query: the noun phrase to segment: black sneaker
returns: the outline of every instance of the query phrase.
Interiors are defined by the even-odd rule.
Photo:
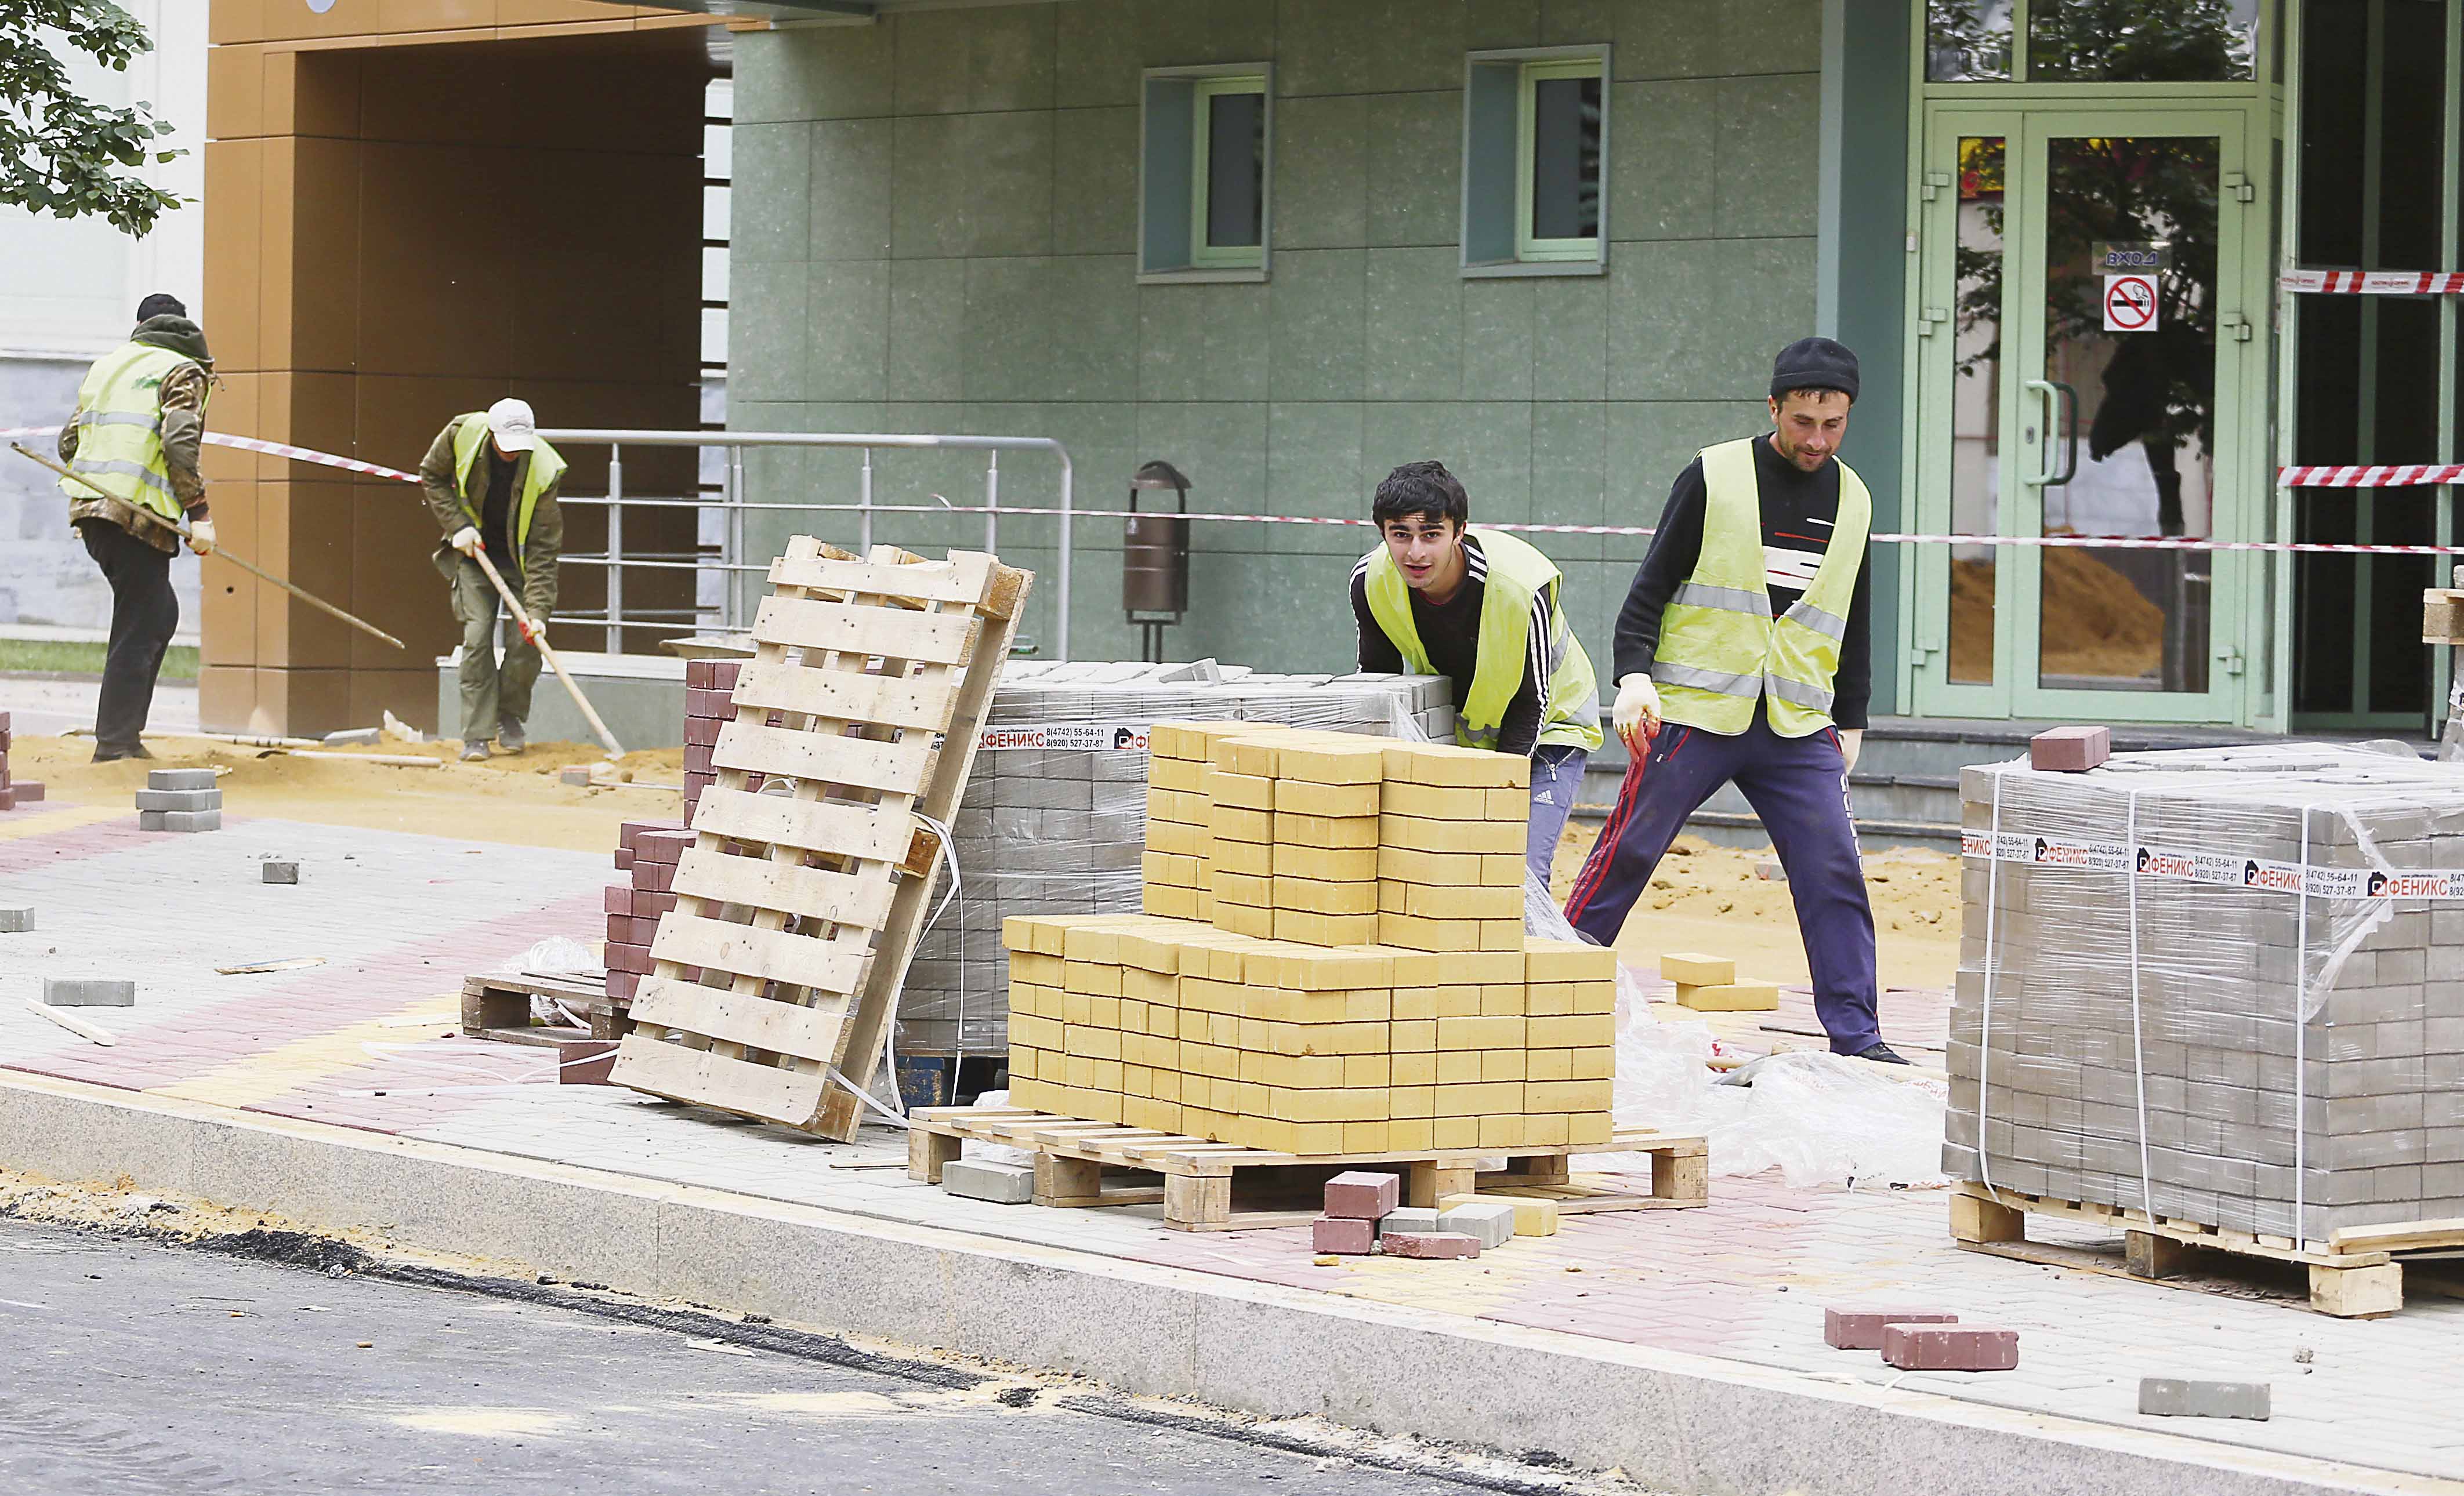
[[[1885,1044],[1879,1042],[1855,1053],[1852,1057],[1884,1064],[1906,1065],[1911,1064],[1903,1057],[1899,1055]]]
[[[131,747],[106,746],[99,744],[91,761],[98,764],[127,759],[151,759],[155,756],[141,743]]]

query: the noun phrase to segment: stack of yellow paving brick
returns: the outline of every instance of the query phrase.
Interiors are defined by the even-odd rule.
[[[1146,914],[1009,919],[1002,933],[1011,954],[1011,1100],[1043,1111],[1287,1152],[1324,1155],[1607,1143],[1614,1071],[1614,954],[1598,947],[1527,939],[1520,917],[1528,760],[1444,746],[1399,744],[1235,723],[1158,724],[1152,734]]]

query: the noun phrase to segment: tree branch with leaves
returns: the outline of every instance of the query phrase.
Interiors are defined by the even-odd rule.
[[[64,219],[99,214],[125,233],[141,237],[182,200],[142,180],[135,172],[150,162],[166,163],[186,153],[157,145],[173,128],[143,101],[122,109],[97,104],[76,93],[59,49],[72,49],[117,72],[152,48],[152,41],[137,19],[108,0],[9,0],[0,6],[0,203]]]

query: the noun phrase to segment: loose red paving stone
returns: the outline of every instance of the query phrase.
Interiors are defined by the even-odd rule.
[[[1476,1258],[1481,1255],[1479,1240],[1469,1235],[1442,1232],[1386,1232],[1380,1236],[1380,1247],[1387,1255],[1406,1258],[1432,1259]]]
[[[1894,1323],[1885,1328],[1881,1351],[1884,1362],[1902,1370],[2001,1371],[2014,1369],[2018,1363],[2018,1332],[1988,1326]]]
[[[1956,1323],[1959,1315],[1926,1306],[1828,1306],[1824,1311],[1824,1339],[1831,1348],[1848,1350],[1881,1350],[1886,1326],[1896,1323]]]
[[[1312,1224],[1312,1247],[1315,1252],[1355,1255],[1366,1255],[1373,1250],[1376,1238],[1375,1220],[1368,1218],[1330,1216],[1322,1217]]]
[[[1324,1208],[1326,1216],[1375,1222],[1395,1210],[1399,1203],[1400,1176],[1371,1171],[1346,1171],[1333,1176],[1325,1184]]]

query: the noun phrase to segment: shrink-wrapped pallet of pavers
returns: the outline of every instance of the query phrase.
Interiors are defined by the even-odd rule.
[[[920,943],[902,990],[894,1041],[900,1055],[1005,1055],[1008,975],[1001,924],[1005,916],[1138,911],[1145,838],[1148,727],[1156,721],[1238,720],[1450,743],[1456,722],[1450,683],[1441,676],[1277,674],[1206,661],[1184,664],[1014,661],[1004,670],[953,831],[957,890]]]
[[[2087,773],[2040,772],[2020,762],[1964,770],[1964,927],[1948,1056],[1951,1084],[1944,1168],[1955,1178],[2052,1200],[2115,1207],[2288,1242],[2324,1242],[2339,1228],[2464,1216],[2464,770],[2366,747],[2280,744],[2117,756]]]

